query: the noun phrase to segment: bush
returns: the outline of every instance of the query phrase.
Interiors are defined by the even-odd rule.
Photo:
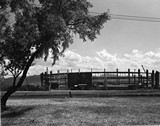
[[[136,90],[137,89],[137,85],[128,85],[128,89],[131,90]]]
[[[20,89],[18,90],[21,91],[45,91],[46,89],[45,88],[38,85],[34,86],[36,85],[22,85]]]

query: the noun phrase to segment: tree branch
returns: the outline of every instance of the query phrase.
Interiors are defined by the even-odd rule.
[[[34,52],[28,62],[23,72],[22,76],[16,86],[16,88],[20,88],[23,82],[26,77],[27,73],[35,58],[40,52],[43,48],[43,45],[42,45],[38,48],[40,49],[36,49],[38,50]]]
[[[7,70],[14,76],[13,68],[8,68]]]
[[[13,82],[13,87],[15,87],[16,83],[16,81],[17,77],[15,76],[14,75]]]
[[[67,3],[71,0],[66,0],[65,3],[62,4],[62,9]]]
[[[58,10],[60,11],[61,6],[62,2],[62,0],[60,0],[60,2]]]

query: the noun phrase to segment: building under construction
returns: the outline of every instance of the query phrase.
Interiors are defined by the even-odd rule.
[[[70,89],[70,90],[74,89],[83,90],[98,89],[102,90],[100,89],[106,90],[104,89],[109,89],[112,87],[117,87],[117,89],[120,89],[122,87],[126,87],[126,89],[148,88],[159,88],[159,73],[160,72],[152,70],[150,73],[147,69],[145,72],[141,72],[139,68],[138,71],[130,71],[130,69],[127,70],[129,71],[119,71],[118,69],[115,71],[106,71],[104,68],[104,71],[98,72],[93,72],[92,70],[89,72],[81,72],[80,70],[77,72],[69,72],[69,70],[68,69],[66,73],[62,73],[59,71],[56,73],[52,73],[52,71],[49,72],[51,73],[45,72],[46,73],[41,73],[41,85],[46,87],[48,90],[55,89],[66,89],[66,90]]]

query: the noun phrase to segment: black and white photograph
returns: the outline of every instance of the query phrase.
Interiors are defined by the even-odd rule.
[[[160,0],[0,0],[0,69],[1,107],[0,111],[1,115],[0,122],[1,126],[156,126],[160,125]]]

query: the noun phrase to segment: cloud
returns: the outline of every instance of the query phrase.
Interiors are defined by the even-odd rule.
[[[160,70],[160,64],[157,63],[160,63],[160,50],[154,51],[156,52],[151,51],[146,53],[141,52],[143,51],[133,50],[131,54],[125,54],[124,56],[126,60],[130,62],[131,65],[136,66],[137,66],[139,69],[140,65],[144,65],[146,69],[153,70],[151,69]]]
[[[64,56],[59,59],[54,66],[51,65],[53,60],[52,61],[51,54],[50,55],[47,61],[48,62],[45,62],[41,59],[36,60],[36,65],[31,67],[29,72],[30,76],[32,74],[40,74],[40,73],[45,71],[47,66],[50,72],[51,71],[55,72],[58,70],[60,70],[62,72],[66,72],[68,68],[68,70],[78,71],[79,68],[82,71],[90,71],[91,69],[96,70],[101,70],[101,72],[104,68],[109,71],[118,69],[126,71],[129,67],[132,71],[135,69],[141,69],[142,71],[141,65],[144,65],[145,69],[154,70],[160,70],[160,49],[156,50],[157,51],[152,51],[144,53],[143,52],[138,50],[134,50],[129,54],[123,54],[125,55],[121,57],[116,54],[112,54],[107,51],[104,48],[103,50],[96,52],[96,53],[95,57],[83,56],[82,56],[74,51],[68,50],[64,53]]]
[[[110,70],[116,69],[118,66],[118,59],[117,54],[115,54],[113,55],[108,52],[104,49],[101,51],[97,52],[98,57],[100,57],[100,58],[104,64],[104,68],[106,68]]]

